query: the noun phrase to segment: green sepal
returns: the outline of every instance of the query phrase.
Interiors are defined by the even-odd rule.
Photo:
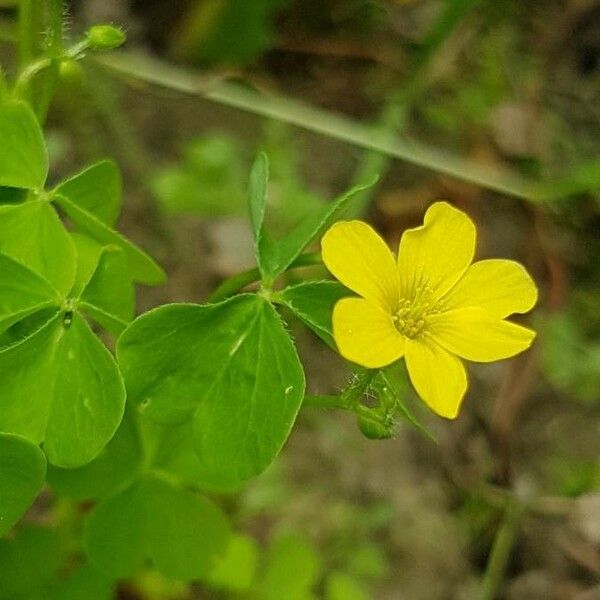
[[[217,506],[201,495],[188,491],[152,475],[146,475],[98,504],[89,515],[85,529],[85,547],[91,562],[101,571],[112,577],[131,577],[149,560],[159,571],[172,578],[186,580],[204,579],[209,575],[220,556],[224,554],[230,537],[230,528],[227,519]]]
[[[37,446],[26,439],[14,434],[0,433],[0,537],[9,531],[31,505],[37,496],[44,483],[46,470],[46,462],[44,454]]]
[[[43,188],[48,172],[48,156],[42,131],[33,111],[25,102],[0,98],[0,186],[29,189],[39,189]]]

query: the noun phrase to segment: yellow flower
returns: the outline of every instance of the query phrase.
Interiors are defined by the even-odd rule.
[[[397,260],[381,237],[366,223],[359,221],[342,221],[333,225],[322,238],[322,258],[329,271],[343,284],[359,296],[340,299],[333,310],[333,334],[340,353],[346,359],[368,368],[380,368],[392,363],[404,356],[411,382],[422,399],[438,414],[447,418],[455,418],[467,388],[467,378],[462,359],[478,362],[488,362],[510,357],[529,348],[536,332],[504,319],[510,314],[528,312],[537,302],[537,288],[527,272],[518,262],[498,259],[482,260],[472,264],[476,239],[475,225],[467,215],[445,202],[436,202],[426,211],[423,226],[405,231],[401,239]]]

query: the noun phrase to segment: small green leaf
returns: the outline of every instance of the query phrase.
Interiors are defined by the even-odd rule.
[[[125,388],[113,356],[92,332],[83,318],[75,312],[71,325],[62,334],[61,344],[57,351],[52,392],[53,398],[44,440],[44,448],[50,462],[56,466],[74,467],[86,464],[98,455],[115,433],[122,419],[125,403]]]
[[[22,264],[7,256],[0,253],[0,333],[26,317],[42,309],[52,305],[60,306],[60,296],[47,281]]]
[[[73,286],[76,272],[76,250],[70,237],[55,211],[45,200],[35,200],[16,205],[0,205],[0,251],[24,264],[38,274],[46,279],[63,295],[67,295]]]
[[[217,563],[209,578],[210,586],[239,593],[250,590],[255,578],[259,557],[259,547],[257,543],[252,537],[245,535],[232,535],[225,554]]]
[[[369,597],[359,582],[354,577],[342,572],[334,572],[327,578],[325,597],[326,600],[369,600]]]
[[[74,284],[70,292],[69,296],[75,298],[79,298],[84,288],[87,284],[96,270],[100,257],[102,254],[104,246],[93,239],[86,235],[75,232],[70,232],[70,235],[76,249],[77,261],[76,275]]]
[[[97,571],[87,563],[71,572],[65,579],[45,591],[44,600],[112,600],[115,596],[115,584],[111,579]]]
[[[102,572],[114,578],[124,578],[134,575],[142,566],[148,554],[148,540],[149,516],[146,512],[144,485],[138,481],[112,495],[102,502],[96,505],[89,515],[85,528],[85,545],[87,554],[92,564]]]
[[[110,228],[95,216],[79,206],[66,197],[56,194],[54,198],[69,217],[82,232],[88,235],[103,245],[114,245],[120,247],[126,255],[131,277],[136,281],[150,285],[155,285],[163,283],[165,279],[165,274],[158,264],[143,251],[116,231]]]
[[[83,290],[80,297],[80,306],[85,310],[106,329],[118,335],[127,325],[133,317],[135,308],[135,293],[134,286],[129,276],[125,254],[118,246],[105,246],[103,250],[94,273]]]
[[[51,464],[64,467],[77,467],[87,463],[97,456],[114,434],[122,418],[125,400],[125,392],[119,371],[110,353],[91,331],[82,317],[74,312],[70,326],[63,325],[64,315],[58,314],[29,337],[0,351],[0,430],[17,433],[37,443],[43,440],[46,453]]]
[[[25,524],[20,529],[14,540],[0,539],[0,600],[46,600],[45,588],[55,580],[59,570],[63,565],[65,554],[61,541],[55,531],[48,528]]]
[[[332,348],[336,348],[335,342],[333,338],[331,317],[336,301],[351,294],[345,287],[335,281],[311,281],[288,287],[279,294],[282,304],[286,306],[309,328]]]
[[[354,196],[372,186],[377,180],[376,178],[367,184],[357,185],[341,196],[312,215],[306,216],[295,229],[271,247],[268,252],[272,255],[270,262],[270,276],[274,278],[285,271],[313,239],[320,237],[331,224],[340,218]]]
[[[279,600],[283,598],[312,598],[311,591],[316,583],[321,569],[320,560],[312,545],[306,537],[296,534],[285,534],[277,537],[271,545],[268,552],[266,568],[260,590],[260,598],[264,600]]]
[[[109,227],[113,227],[120,213],[122,198],[122,183],[119,170],[115,163],[109,160],[103,160],[89,167],[58,185],[55,190],[56,194],[62,195]]]
[[[97,505],[88,518],[85,535],[87,553],[95,566],[112,577],[125,577],[134,575],[146,560],[150,560],[156,568],[169,577],[184,580],[204,579],[212,571],[219,557],[224,554],[230,535],[229,525],[226,518],[217,506],[202,496],[176,487],[154,476],[147,476]]]
[[[0,99],[0,186],[30,189],[39,189],[43,187],[48,173],[48,157],[42,131],[32,110],[25,102]]]
[[[47,477],[49,485],[60,494],[76,500],[90,500],[108,496],[113,493],[127,482],[132,480],[138,472],[142,458],[140,444],[133,419],[126,413],[116,433],[101,453],[91,463],[79,468],[64,469],[57,467],[49,466]]]
[[[251,170],[248,188],[249,206],[250,219],[255,242],[255,248],[257,263],[260,268],[261,262],[260,245],[263,233],[263,226],[266,207],[269,172],[268,156],[264,153],[260,153],[257,158]]]
[[[174,305],[158,308],[137,319],[122,335],[118,343],[117,354],[131,400],[141,406],[148,417],[166,424],[181,422],[193,417],[195,446],[207,486],[233,487],[264,470],[279,452],[290,432],[304,395],[304,376],[295,348],[274,308],[261,297],[245,294],[215,305]]]
[[[282,239],[278,240],[273,240],[265,229],[265,215],[267,200],[268,178],[268,160],[265,154],[261,153],[255,162],[251,171],[248,191],[250,219],[254,236],[256,260],[264,281],[269,284],[279,275],[285,271],[311,241],[322,234],[329,225],[339,218],[353,197],[375,183],[376,179],[368,184],[356,186],[331,203],[324,206],[312,214],[303,218],[299,225]]]
[[[0,432],[0,537],[10,530],[34,501],[44,483],[46,468],[46,461],[43,453],[37,446],[20,436]]]

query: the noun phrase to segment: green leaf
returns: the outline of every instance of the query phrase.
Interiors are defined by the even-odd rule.
[[[119,169],[113,161],[103,160],[87,168],[81,172],[59,184],[55,189],[54,193],[64,196],[80,208],[90,214],[109,227],[113,227],[117,220],[121,210],[122,194],[122,183]]]
[[[78,568],[69,574],[65,579],[49,589],[45,591],[44,600],[111,600],[114,598],[115,586],[111,579],[100,573],[87,564]]]
[[[58,314],[29,337],[0,351],[0,430],[17,433],[37,443],[43,441],[46,454],[52,464],[64,467],[76,467],[87,463],[97,456],[114,434],[122,418],[125,400],[125,390],[117,367],[111,354],[91,331],[83,318],[74,312],[70,326],[65,326],[63,314]]]
[[[283,290],[278,297],[282,304],[286,306],[309,328],[332,348],[336,348],[332,330],[332,314],[334,306],[338,300],[351,294],[345,287],[335,281],[310,281],[291,286]]]
[[[326,600],[369,600],[369,597],[366,593],[363,588],[357,580],[348,574],[341,572],[334,572],[327,578],[325,597]]]
[[[14,540],[0,539],[0,596],[0,600],[45,600],[44,589],[56,579],[58,571],[62,567],[65,556],[65,552],[55,531],[47,528],[30,525],[25,525],[19,529],[18,534]]]
[[[0,253],[0,333],[26,317],[46,307],[53,305],[60,306],[61,301],[59,295],[47,281],[22,264],[7,256]]]
[[[51,283],[62,295],[67,295],[73,286],[76,272],[76,253],[72,240],[54,210],[45,200],[34,200],[21,204],[0,206],[0,251],[24,264]]]
[[[44,484],[46,468],[46,461],[43,453],[38,447],[20,436],[0,432],[0,537],[9,531],[33,502]]]
[[[70,235],[76,249],[77,263],[75,282],[69,295],[74,298],[79,298],[84,288],[87,284],[96,270],[100,257],[102,254],[104,246],[93,239],[86,235],[75,232],[70,232]]]
[[[312,545],[306,537],[298,534],[285,534],[277,537],[271,545],[269,549],[266,568],[260,588],[260,598],[264,600],[279,600],[283,598],[300,599],[312,597],[311,590],[316,583],[321,569],[320,560]]]
[[[217,560],[225,552],[230,535],[229,524],[219,508],[203,496],[181,489],[153,476],[147,476],[97,505],[90,515],[86,524],[85,538],[87,553],[96,567],[112,577],[126,577],[134,575],[146,560],[150,560],[156,568],[169,577],[177,579],[190,580],[205,578],[213,570]]]
[[[142,457],[139,439],[132,418],[126,413],[116,433],[101,453],[90,463],[80,468],[64,469],[50,465],[47,475],[48,484],[59,494],[78,500],[91,500],[107,496],[111,494],[135,477],[139,469]]]
[[[261,153],[258,157],[251,171],[249,186],[249,204],[250,216],[255,242],[255,252],[258,265],[265,282],[270,283],[279,275],[285,271],[311,241],[322,234],[335,220],[339,219],[353,197],[375,183],[376,179],[368,184],[356,186],[337,199],[303,218],[298,226],[289,233],[283,239],[273,240],[265,230],[264,221],[267,200],[268,172],[268,160],[265,154]]]
[[[146,513],[144,485],[138,481],[112,495],[102,502],[96,505],[89,515],[85,525],[84,541],[87,555],[92,564],[102,572],[114,578],[122,578],[134,575],[142,566],[148,553],[148,539],[149,517]]]
[[[260,153],[255,161],[251,170],[248,187],[249,209],[250,218],[255,244],[255,250],[257,263],[261,268],[261,257],[260,246],[263,233],[263,227],[267,198],[267,190],[269,175],[269,169],[268,158],[265,153]]]
[[[24,201],[28,195],[28,191],[25,189],[9,187],[0,187],[0,204],[18,204]]]
[[[42,131],[34,114],[30,107],[25,102],[6,100],[0,100],[0,186],[30,189],[41,189],[45,182],[48,171],[48,157]]]
[[[120,247],[125,253],[132,278],[136,281],[150,285],[155,285],[163,283],[165,279],[165,274],[158,264],[143,251],[116,231],[112,229],[92,214],[79,206],[66,197],[56,194],[54,198],[69,217],[82,232],[88,235],[103,245],[114,245]]]
[[[137,319],[122,335],[118,343],[117,354],[131,400],[139,405],[150,418],[166,424],[181,422],[193,417],[195,444],[206,484],[215,487],[233,487],[264,470],[279,452],[290,432],[304,395],[304,376],[296,351],[279,317],[271,305],[259,296],[245,294],[215,305],[174,305],[158,308]]]
[[[134,286],[130,278],[125,255],[122,249],[117,246],[105,246],[102,252],[95,271],[83,290],[80,297],[80,306],[85,310],[106,329],[116,334],[120,334],[133,317],[135,308],[135,293]]]
[[[232,535],[225,554],[217,563],[209,578],[210,586],[240,593],[250,590],[255,578],[259,556],[259,547],[257,543],[252,537],[245,535]]]

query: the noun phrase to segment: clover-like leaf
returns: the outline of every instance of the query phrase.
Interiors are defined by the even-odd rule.
[[[47,281],[21,263],[8,256],[0,253],[0,333],[31,314],[53,305],[60,306],[61,301],[60,296]]]
[[[219,508],[203,496],[174,486],[152,475],[146,475],[97,505],[91,513],[86,524],[85,539],[86,550],[92,563],[103,572],[114,577],[131,577],[148,561],[167,576],[178,579],[189,580],[205,578],[212,571],[217,560],[225,551],[230,535],[229,523]]]
[[[48,157],[42,131],[32,110],[25,102],[0,99],[0,185],[14,188],[37,189],[43,187],[48,173]]]
[[[233,487],[264,470],[279,452],[291,430],[304,395],[304,375],[295,349],[279,317],[271,305],[261,297],[247,293],[215,305],[180,304],[162,307],[141,316],[123,333],[118,342],[117,354],[131,400],[140,406],[148,417],[163,423],[178,423],[192,418],[194,423],[194,443],[206,484],[215,487]]]
[[[76,252],[72,240],[52,207],[45,200],[33,200],[21,204],[0,206],[0,252],[5,254],[21,262],[38,274],[46,279],[60,292],[64,295],[68,294],[74,284],[76,269]]]
[[[0,536],[9,531],[31,505],[35,499],[44,483],[46,468],[46,462],[43,452],[34,444],[24,438],[12,434],[0,433]]]
[[[124,251],[117,246],[105,246],[102,251],[96,269],[82,291],[80,297],[79,306],[106,329],[116,334],[120,334],[133,317],[135,308],[135,292],[133,282],[131,281]]]
[[[122,418],[125,400],[125,391],[119,371],[113,357],[93,333],[83,318],[77,312],[70,315],[70,325],[66,315],[59,313],[24,340],[0,350],[0,430],[19,434],[37,443],[43,441],[48,460],[57,466],[74,467],[88,463],[101,451],[114,434]]]
[[[103,245],[114,245],[120,247],[124,252],[126,256],[131,278],[135,281],[151,285],[155,285],[163,283],[165,279],[165,274],[159,265],[141,249],[119,233],[107,225],[92,213],[77,204],[66,196],[56,193],[53,197],[58,204],[81,231]]]
[[[79,207],[94,216],[100,221],[109,227],[113,227],[120,213],[122,197],[122,183],[119,169],[113,161],[103,160],[89,167],[58,185],[54,192],[66,197]]]
[[[76,500],[91,500],[108,496],[133,479],[138,473],[142,458],[140,442],[135,425],[130,414],[126,412],[118,430],[102,452],[91,462],[81,467],[65,469],[50,465],[48,469],[47,478],[49,485],[60,494]]]
[[[310,281],[288,287],[280,293],[279,298],[282,304],[286,306],[309,328],[332,348],[336,348],[332,330],[332,313],[336,302],[343,297],[347,296],[351,293],[342,285],[333,281]]]

